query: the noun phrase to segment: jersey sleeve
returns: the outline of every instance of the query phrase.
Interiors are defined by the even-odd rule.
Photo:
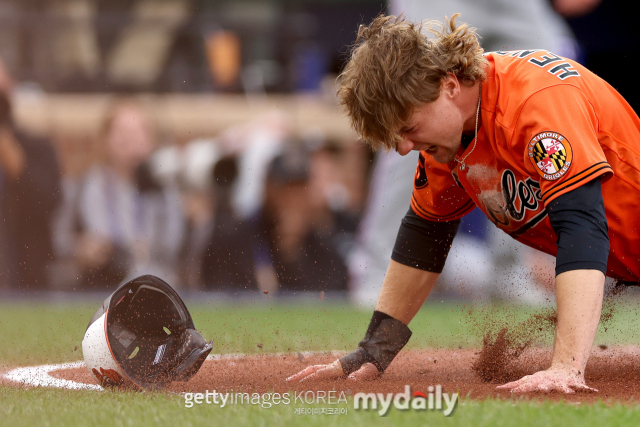
[[[598,141],[598,119],[593,107],[583,92],[579,88],[569,85],[558,85],[547,88],[532,95],[525,103],[520,113],[513,138],[515,142],[511,149],[523,152],[525,169],[533,176],[540,176],[540,192],[545,208],[554,199],[600,176],[606,175],[610,176],[613,172]]]
[[[474,203],[465,191],[455,180],[447,165],[438,163],[430,156],[420,152],[418,165],[416,171],[414,183],[414,188],[411,200],[411,208],[418,216],[431,221],[452,221],[460,218],[472,211],[475,207]]]

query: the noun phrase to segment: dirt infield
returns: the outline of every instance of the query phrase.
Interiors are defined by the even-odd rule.
[[[360,383],[344,380],[291,384],[283,380],[310,364],[326,363],[335,360],[335,355],[317,355],[305,357],[301,354],[245,356],[231,359],[210,360],[205,363],[198,374],[187,383],[173,383],[169,390],[175,392],[236,391],[260,393],[317,390],[334,390],[349,393],[365,392],[388,393],[402,392],[406,384],[411,385],[412,390],[425,391],[431,386],[440,384],[445,392],[459,392],[461,396],[467,396],[474,399],[484,399],[490,397],[511,398],[510,392],[495,390],[497,384],[483,382],[478,374],[471,368],[478,357],[479,350],[428,349],[402,352],[392,364],[381,379]],[[563,400],[570,402],[591,403],[599,401],[640,402],[640,347],[630,347],[594,348],[586,373],[587,384],[598,389],[599,393],[580,392],[573,395],[563,395],[559,393],[537,393],[528,395],[525,399],[540,399]],[[517,375],[530,374],[549,365],[551,354],[550,349],[531,348],[520,356],[511,379],[516,379]],[[95,383],[85,367],[52,372],[52,376],[84,383]]]

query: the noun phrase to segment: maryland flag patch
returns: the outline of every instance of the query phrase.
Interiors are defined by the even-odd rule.
[[[572,159],[573,155],[571,146],[568,140],[561,135],[555,132],[542,132],[533,137],[528,144],[528,155],[534,167],[540,176],[547,180],[556,180],[562,177],[569,169],[572,163]]]

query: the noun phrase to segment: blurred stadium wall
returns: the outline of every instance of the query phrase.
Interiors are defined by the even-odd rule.
[[[149,109],[167,143],[173,143],[218,135],[224,130],[247,122],[267,112],[277,110],[290,115],[294,129],[301,132],[311,129],[320,130],[328,137],[350,143],[356,139],[335,102],[335,77],[341,68],[349,46],[354,41],[358,26],[386,9],[386,2],[369,0],[250,0],[0,0],[0,58],[17,81],[13,93],[14,117],[19,126],[34,133],[52,137],[59,150],[64,173],[72,173],[90,162],[96,138],[105,113],[115,96],[134,94]]]

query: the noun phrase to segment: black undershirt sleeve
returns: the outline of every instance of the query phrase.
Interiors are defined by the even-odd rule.
[[[558,237],[557,241],[558,249],[556,260],[556,275],[569,271],[581,269],[601,270],[606,276],[609,248],[608,226],[605,212],[600,178],[597,178],[577,188],[554,199],[547,207],[547,212],[552,226]]]
[[[441,273],[452,242],[460,225],[460,220],[441,222],[429,221],[419,216],[410,208],[402,221],[397,237],[391,258],[398,263],[426,271]]]

